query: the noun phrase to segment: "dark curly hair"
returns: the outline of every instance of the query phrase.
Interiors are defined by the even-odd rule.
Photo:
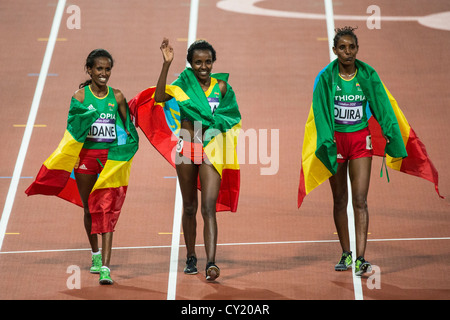
[[[209,50],[211,53],[213,62],[217,61],[216,60],[216,52],[212,45],[207,42],[208,41],[202,40],[197,40],[190,45],[188,49],[187,57],[187,61],[192,65],[193,53],[196,50]]]
[[[91,51],[87,58],[86,59],[85,68],[86,72],[88,68],[92,68],[94,66],[95,60],[96,59],[102,57],[108,58],[111,62],[111,68],[113,67],[114,61],[110,53],[107,51],[103,49],[96,49],[92,51]],[[79,85],[79,89],[80,89],[91,84],[93,80],[89,79]]]
[[[337,47],[337,44],[339,40],[342,36],[348,35],[352,36],[355,40],[356,46],[358,46],[358,41],[357,37],[354,32],[357,28],[358,27],[354,28],[349,26],[346,26],[342,28],[336,28],[335,30],[336,34],[333,40],[333,43],[334,47]]]

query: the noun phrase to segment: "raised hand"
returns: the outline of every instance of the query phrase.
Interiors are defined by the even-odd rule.
[[[164,62],[169,64],[173,61],[174,55],[174,51],[172,47],[169,43],[169,39],[165,38],[164,38],[160,48],[163,55]]]
[[[166,84],[167,80],[167,75],[172,61],[174,57],[174,51],[167,38],[164,38],[162,43],[160,49],[162,53],[164,61],[162,67],[155,91],[155,95],[154,97],[156,102],[164,102],[170,100],[172,97],[168,94],[165,91]]]

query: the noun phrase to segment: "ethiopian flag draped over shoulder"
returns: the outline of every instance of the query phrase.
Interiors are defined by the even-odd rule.
[[[153,146],[158,150],[171,165],[175,167],[175,157],[176,147],[181,126],[181,115],[193,122],[200,121],[203,127],[208,129],[203,140],[204,151],[210,161],[221,176],[221,185],[216,206],[217,211],[228,211],[235,212],[237,208],[240,188],[240,170],[236,151],[237,139],[241,126],[241,117],[236,100],[235,94],[232,88],[228,83],[228,74],[211,74],[211,77],[227,82],[227,91],[213,115],[207,99],[196,78],[191,68],[186,68],[172,84],[166,86],[166,92],[174,98],[164,103],[157,103],[154,99],[155,86],[141,92],[129,102],[131,115],[135,117],[136,126],[140,127]]]
[[[69,111],[67,125],[64,135],[57,148],[43,164],[35,180],[25,192],[28,196],[37,194],[48,195],[53,195],[83,207],[75,180],[73,170],[77,162],[78,157],[91,126],[99,118],[99,113],[91,106],[85,106],[76,99],[72,98]],[[106,163],[95,184],[89,198],[89,209],[91,214],[100,213],[119,213],[124,202],[128,184],[132,159],[138,148],[138,136],[127,109],[127,119],[124,125],[120,117],[116,115],[116,128],[117,138],[110,146]],[[131,135],[126,134],[125,127]]]
[[[395,170],[417,176],[433,182],[439,197],[438,182],[438,173],[428,156],[425,147],[407,121],[396,101],[381,81],[376,71],[371,66],[357,59],[355,63],[358,70],[356,78],[369,102],[366,107],[374,154],[378,156],[386,156],[386,165]],[[334,142],[334,98],[338,74],[338,61],[334,60],[318,74],[315,80],[313,92],[313,99],[308,118],[306,123],[302,151],[302,157],[298,195],[298,207],[300,207],[306,195],[337,172],[336,144]],[[383,135],[389,139],[388,145]]]

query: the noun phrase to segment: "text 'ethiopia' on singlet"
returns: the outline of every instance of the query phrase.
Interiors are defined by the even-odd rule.
[[[355,75],[351,80],[346,80],[339,76],[336,88],[334,100],[334,109],[335,131],[342,132],[353,132],[361,130],[368,126],[366,110],[367,99],[362,90]]]
[[[219,85],[217,79],[213,78],[211,78],[211,82],[210,86],[206,92],[205,93],[211,109],[211,113],[214,114],[215,111],[219,105],[221,98],[221,93]]]
[[[108,149],[111,142],[115,141],[116,137],[116,118],[118,107],[112,87],[108,87],[108,92],[106,96],[102,98],[95,96],[89,86],[85,86],[85,96],[83,104],[85,105],[94,107],[100,114],[99,118],[92,124],[83,147],[89,149]]]

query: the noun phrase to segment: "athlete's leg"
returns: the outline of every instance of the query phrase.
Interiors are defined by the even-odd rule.
[[[111,254],[112,246],[113,232],[102,233],[102,265],[105,266],[109,267],[110,263]]]
[[[97,179],[97,175],[91,174],[87,174],[75,173],[75,177],[80,196],[83,204],[84,210],[84,224],[88,239],[91,246],[92,252],[98,252],[99,250],[98,243],[98,239],[96,234],[91,234],[92,219],[89,210],[88,202],[89,196],[95,183]]]
[[[370,181],[372,158],[370,157],[365,157],[352,160],[349,163],[349,174],[351,183],[353,208],[355,219],[356,247],[356,257],[364,257],[366,247],[368,227],[369,219],[367,201],[367,197]]]
[[[217,241],[217,235],[216,204],[219,192],[221,181],[220,175],[212,165],[204,163],[200,166],[199,172],[201,188],[201,211],[204,222],[204,235],[205,247],[207,258],[207,262],[215,262],[215,258]]]
[[[176,169],[180,186],[183,202],[183,206],[182,223],[185,242],[187,249],[187,257],[196,256],[195,252],[196,232],[197,223],[196,222],[196,214],[198,206],[198,194],[197,189],[198,169],[198,165],[193,164],[188,158],[178,155]]]
[[[336,174],[329,179],[332,191],[333,197],[333,212],[334,220],[340,243],[343,251],[350,252],[350,244],[348,228],[347,208],[348,198],[347,175],[347,162],[342,163],[338,163],[338,168]]]

